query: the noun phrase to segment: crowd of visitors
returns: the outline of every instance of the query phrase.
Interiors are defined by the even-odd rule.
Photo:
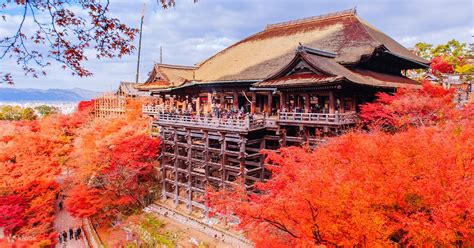
[[[82,230],[80,226],[76,227],[70,227],[66,230],[59,232],[58,239],[58,243],[61,244],[66,244],[68,240],[79,240],[81,237]],[[58,207],[59,211],[63,211],[64,209],[64,204],[63,202],[66,196],[64,194],[58,193],[57,192],[56,197],[56,198],[59,202],[58,203]]]

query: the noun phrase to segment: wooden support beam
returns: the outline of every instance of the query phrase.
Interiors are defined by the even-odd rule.
[[[344,113],[345,111],[345,98],[344,96],[340,96],[339,101],[340,99],[340,106],[339,111],[340,113]]]
[[[256,93],[252,92],[248,94],[251,96],[251,104],[250,113],[253,114],[255,113],[256,107]]]
[[[233,105],[234,109],[238,111],[239,109],[238,101],[238,97],[239,95],[237,91],[234,91],[233,94]]]
[[[331,89],[331,91],[329,91],[329,112],[330,114],[334,114],[335,112],[335,100],[334,93]]]
[[[279,141],[280,147],[286,147],[286,129],[282,128],[284,129],[280,129],[280,137]]]
[[[225,186],[225,181],[227,180],[226,175],[226,158],[227,156],[225,150],[226,152],[226,147],[227,145],[226,140],[225,133],[221,133],[221,148],[220,152],[221,160],[220,166],[221,176],[221,183],[224,188]]]
[[[179,161],[177,158],[179,154],[179,148],[177,144],[178,140],[178,136],[177,132],[175,128],[172,128],[173,132],[173,136],[174,146],[173,144],[174,152],[174,169],[175,173],[174,184],[175,187],[174,192],[175,194],[174,203],[176,206],[179,202],[179,191],[178,178],[179,176],[178,171],[178,167]]]
[[[200,115],[201,111],[201,109],[200,96],[198,95],[196,99],[196,111],[197,115]]]
[[[166,200],[166,184],[165,180],[167,177],[166,173],[166,169],[162,166],[161,168],[162,176],[162,200]],[[163,165],[165,164],[165,158],[163,149],[161,149],[160,160],[160,164]],[[165,139],[165,135],[164,133],[165,129],[161,127],[160,132],[160,139],[163,140]]]
[[[260,153],[260,165],[261,169],[260,176],[260,180],[263,180],[264,178],[265,165],[264,164],[265,160],[264,155]],[[265,143],[265,139],[262,138],[261,141],[260,146],[260,150],[266,149],[265,148],[266,144]]]
[[[170,99],[170,108],[173,109],[174,109],[175,105],[174,107],[175,103],[175,100],[173,96],[171,94]]]
[[[240,175],[243,181],[244,184],[245,182],[245,170],[246,148],[246,139],[243,134],[242,136],[241,134],[239,144],[240,148],[239,151],[240,169]]]
[[[305,108],[304,112],[306,113],[309,113],[310,111],[310,94],[305,94],[304,97],[304,110]]]
[[[273,94],[271,92],[268,96],[267,106],[267,110],[266,113],[270,116],[272,113],[273,98]]]
[[[211,93],[207,93],[207,101],[206,108],[205,112],[207,113],[211,113],[212,111],[212,95]]]
[[[192,139],[190,130],[188,128],[186,136],[187,142],[187,147],[186,149],[188,154],[187,155],[187,170],[188,182],[187,187],[188,191],[187,206],[189,210],[192,210],[192,199],[193,201],[192,194],[192,190],[190,190],[192,187],[192,167],[193,165],[191,159],[192,161]]]

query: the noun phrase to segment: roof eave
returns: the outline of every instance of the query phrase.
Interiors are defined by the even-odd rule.
[[[409,61],[422,67],[426,69],[430,67],[430,62],[424,63],[421,62],[407,57],[402,56],[398,54],[392,52],[388,50],[384,51],[384,52],[396,57]]]

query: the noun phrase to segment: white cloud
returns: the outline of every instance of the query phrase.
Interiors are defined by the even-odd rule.
[[[473,23],[472,0],[443,1],[439,0],[383,0],[373,1],[359,0],[355,1],[343,0],[339,1],[311,0],[203,0],[194,4],[192,0],[179,0],[175,8],[162,10],[155,0],[146,0],[147,8],[143,32],[143,43],[141,69],[141,80],[145,79],[154,62],[159,62],[159,47],[163,46],[164,63],[191,65],[199,62],[239,40],[263,29],[267,24],[316,15],[357,7],[358,14],[363,18],[404,45],[410,47],[421,41],[437,44],[454,38],[467,42],[471,41],[474,34]],[[38,79],[23,77],[23,73],[11,59],[0,61],[0,70],[12,71],[16,78],[16,87],[53,88],[66,88],[79,87],[97,90],[107,90],[114,89],[120,81],[134,81],[136,69],[136,54],[113,60],[95,60],[92,51],[86,51],[90,60],[85,65],[95,73],[93,78],[82,78],[72,77],[68,71],[63,71],[57,63],[47,70],[49,76]],[[136,28],[139,24],[142,3],[137,1],[115,0],[110,5],[111,15]],[[16,23],[7,24],[0,22],[0,35],[14,31]],[[138,45],[138,38],[134,43]]]

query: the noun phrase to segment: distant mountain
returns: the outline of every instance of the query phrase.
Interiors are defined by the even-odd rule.
[[[101,93],[97,92],[78,88],[68,89],[50,89],[46,90],[34,89],[3,88],[2,88],[0,88],[0,101],[75,101],[88,100],[97,96]]]

